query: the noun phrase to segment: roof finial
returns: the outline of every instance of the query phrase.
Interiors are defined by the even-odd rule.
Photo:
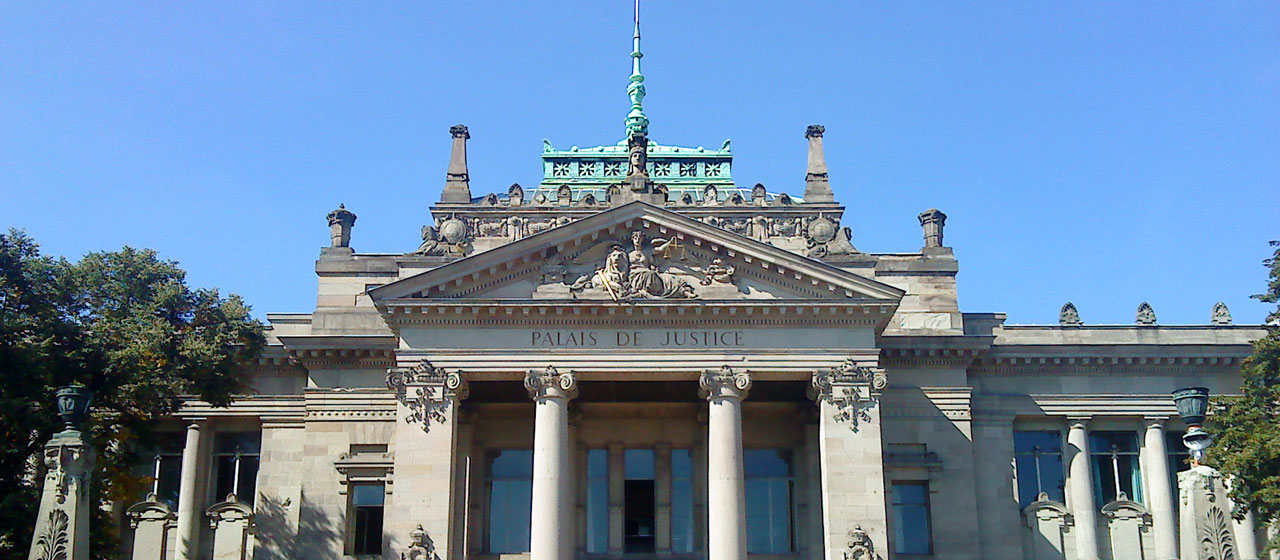
[[[645,96],[644,77],[641,71],[640,60],[643,56],[640,45],[639,0],[635,0],[633,45],[632,60],[632,72],[630,76],[627,91],[631,101],[631,109],[626,118],[627,136],[636,133],[647,134],[649,121],[643,111],[642,102]]]

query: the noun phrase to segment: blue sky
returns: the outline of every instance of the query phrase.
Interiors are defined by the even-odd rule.
[[[1086,323],[1131,323],[1139,302],[1151,301],[1162,324],[1206,323],[1214,301],[1226,301],[1238,322],[1261,322],[1268,308],[1247,298],[1265,286],[1266,241],[1280,237],[1280,7],[1275,2],[1008,2],[774,2],[645,0],[642,11],[651,137],[665,144],[716,146],[732,137],[738,183],[798,194],[803,191],[806,124],[824,123],[830,176],[859,250],[908,253],[922,246],[916,213],[935,206],[949,214],[946,240],[960,260],[960,303],[966,311],[1008,311],[1010,323],[1052,323],[1062,302],[1074,301]],[[314,259],[328,238],[324,215],[341,201],[358,215],[352,246],[363,252],[410,252],[443,185],[452,123],[469,125],[472,190],[476,195],[539,182],[541,138],[561,146],[612,143],[622,136],[632,9],[627,0],[585,0],[573,2],[289,3],[0,3],[0,225],[26,228],[49,254],[71,256],[129,245],[154,248],[188,268],[190,281],[242,294],[258,312],[312,310],[315,299]]]

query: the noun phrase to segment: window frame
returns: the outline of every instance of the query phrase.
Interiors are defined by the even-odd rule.
[[[796,453],[795,448],[776,447],[743,449],[743,456],[744,468],[743,473],[744,487],[749,487],[752,480],[785,481],[787,490],[787,546],[785,550],[752,550],[750,537],[747,543],[747,554],[765,555],[770,554],[793,554],[798,552],[797,525],[797,492]],[[788,474],[784,476],[752,476],[748,470],[748,456],[753,453],[768,452],[777,454],[781,460],[785,462]],[[751,519],[750,512],[751,503],[748,495],[744,495],[744,506],[748,512],[747,519]],[[769,518],[773,518],[771,508]]]
[[[1145,504],[1146,490],[1143,486],[1143,474],[1141,462],[1141,441],[1136,430],[1098,430],[1089,432],[1089,465],[1093,486],[1092,490],[1097,506],[1101,507],[1113,501],[1119,501],[1122,493],[1128,501]],[[1127,437],[1132,446],[1132,450],[1122,452],[1113,444],[1112,449],[1104,450],[1096,449],[1095,438],[1121,435]],[[1131,469],[1122,479],[1120,472],[1120,457],[1125,457]],[[1109,483],[1114,488],[1114,498],[1108,502],[1105,489]],[[1102,464],[1110,459],[1111,478],[1106,478]],[[1132,492],[1124,492],[1121,480],[1128,479]]]
[[[920,556],[934,555],[935,551],[932,531],[934,524],[932,518],[930,484],[928,480],[895,480],[890,482],[890,513],[892,517],[894,532],[894,555]],[[905,524],[899,510],[899,507],[918,507],[923,508],[924,512],[923,518],[925,523],[924,532],[926,537],[925,541],[927,548],[925,552],[905,551],[901,549],[906,539],[898,538],[903,532]],[[912,486],[922,488],[923,504],[899,503],[900,492],[895,489],[900,486]]]
[[[347,524],[344,551],[346,555],[361,558],[376,558],[383,556],[383,541],[385,537],[385,521],[387,489],[384,482],[359,482],[350,484],[348,493],[347,506]],[[370,552],[362,552],[358,550],[358,536],[360,509],[378,508],[381,519],[376,540],[376,551]],[[365,487],[381,487],[382,503],[378,505],[360,505],[356,503],[359,489]]]
[[[232,467],[232,484],[230,493],[235,495],[238,502],[248,505],[252,509],[256,506],[257,479],[261,466],[261,447],[262,435],[261,431],[237,431],[215,432],[213,449],[210,455],[212,463],[212,476],[210,481],[209,490],[213,492],[212,503],[219,503],[226,500],[228,494],[219,492],[219,487],[222,471],[221,458],[229,457],[233,458]],[[242,451],[238,445],[233,452],[219,451],[218,448],[224,438],[251,436],[256,442],[255,448],[248,452]],[[248,478],[251,492],[246,495],[241,492],[246,480],[243,476],[243,468],[247,463],[241,462],[250,457],[254,460],[253,475]]]
[[[493,504],[493,483],[497,480],[511,481],[520,480],[527,480],[529,485],[529,493],[532,498],[532,472],[533,450],[525,448],[494,448],[486,450],[485,454],[483,485],[483,495],[482,540],[481,547],[484,555],[521,554],[527,554],[532,550],[514,551],[493,551],[493,521],[494,517]],[[507,476],[495,477],[494,472],[494,462],[505,452],[517,452],[528,453],[530,465],[530,475],[528,479]],[[531,521],[533,514],[531,506],[528,520]],[[530,542],[525,545],[526,550],[531,548],[531,534]]]
[[[1013,434],[1015,475],[1017,480],[1015,491],[1018,497],[1020,508],[1025,508],[1036,501],[1041,493],[1048,494],[1051,501],[1065,503],[1066,497],[1066,460],[1065,453],[1067,446],[1066,439],[1061,429],[1032,429],[1013,429]],[[1056,454],[1051,451],[1043,453],[1030,453],[1018,451],[1018,437],[1019,433],[1031,433],[1052,434],[1056,437],[1058,444],[1058,450]],[[1058,494],[1052,494],[1044,490],[1043,473],[1045,469],[1041,467],[1041,459],[1046,456],[1051,457],[1056,455],[1058,460],[1059,484],[1056,490]],[[1022,483],[1029,478],[1034,478],[1037,490],[1036,498],[1026,503],[1022,503]],[[1018,469],[1019,459],[1030,456],[1034,462],[1036,467],[1031,477],[1027,477]]]

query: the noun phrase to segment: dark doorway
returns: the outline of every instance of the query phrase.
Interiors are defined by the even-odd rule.
[[[624,520],[624,551],[628,553],[655,553],[656,541],[654,455],[651,449],[634,449],[625,451]]]

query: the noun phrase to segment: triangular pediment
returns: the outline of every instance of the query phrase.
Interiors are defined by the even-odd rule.
[[[905,293],[900,289],[642,202],[632,202],[371,290],[369,294],[377,305],[399,300],[551,301],[568,300],[696,302],[701,301],[749,300],[836,301],[897,303]]]

